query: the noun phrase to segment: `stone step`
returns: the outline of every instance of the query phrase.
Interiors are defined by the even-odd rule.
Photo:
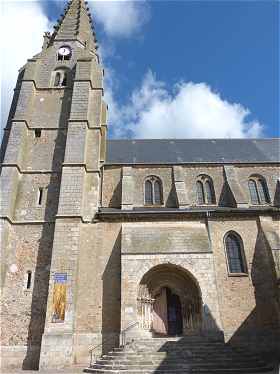
[[[180,350],[184,350],[203,351],[213,351],[213,352],[217,350],[232,350],[234,349],[229,346],[224,345],[218,346],[206,346],[200,345],[202,346],[196,345],[184,345],[186,346],[176,345],[167,344],[165,345],[156,345],[152,346],[148,345],[131,345],[127,346],[126,350],[132,350],[151,351],[156,351],[173,350],[171,351]],[[114,351],[122,351],[123,347],[119,349],[114,349]]]
[[[176,344],[180,343],[181,344],[210,344],[221,345],[225,343],[222,341],[206,339],[194,339],[192,340],[188,339],[176,338],[174,339],[154,339],[154,341],[149,340],[137,339],[132,339],[133,342],[137,344],[152,344],[150,345],[159,344],[163,344],[167,343]]]
[[[147,344],[139,343],[132,342],[132,343],[127,345],[127,347],[131,347],[129,346],[136,347],[143,347],[155,349],[159,347],[171,347],[175,348],[177,347],[182,348],[186,348],[190,347],[198,349],[199,348],[208,348],[212,349],[221,348],[225,346],[225,344],[196,344],[188,343],[182,344],[174,342],[159,343],[151,344]]]
[[[189,355],[187,354],[179,356],[175,355],[141,355],[125,356],[127,355],[122,356],[118,355],[119,356],[105,355],[100,358],[101,359],[108,360],[117,362],[122,361],[132,362],[137,361],[149,361],[158,362],[158,361],[162,362],[163,360],[168,361],[173,361],[171,360],[182,362],[180,361],[199,362],[203,361],[212,362],[219,362],[223,361],[228,362],[233,362],[237,361],[241,363],[252,362],[262,363],[265,362],[258,357],[251,357],[250,355],[246,356],[230,355],[222,355],[217,353],[214,355],[210,355],[206,356],[200,355]]]
[[[142,370],[147,370],[170,369],[170,370],[181,369],[187,370],[194,369],[209,369],[213,370],[217,368],[227,370],[228,368],[235,369],[242,369],[245,371],[252,368],[262,368],[266,365],[259,365],[256,363],[247,364],[247,365],[243,364],[223,363],[224,364],[214,363],[209,364],[201,363],[191,363],[183,365],[179,363],[176,364],[162,363],[135,362],[135,364],[127,365],[126,364],[122,365],[116,364],[114,365],[99,363],[92,366],[92,369],[107,369],[114,370],[112,369],[123,370],[137,370],[135,369]]]
[[[88,368],[83,371],[89,373],[97,373],[132,374],[200,374],[198,373],[205,374],[241,374],[266,373],[271,371],[272,367],[265,367],[261,368],[257,367],[253,367],[251,368],[247,368],[245,372],[243,368],[239,369],[234,369],[228,368],[230,369],[217,368],[213,369],[203,368],[202,369],[198,368],[194,368],[185,370],[179,369],[169,370],[171,369],[163,370],[165,369],[149,370],[144,369],[136,370],[118,370],[116,369],[112,370],[100,369],[96,369]]]
[[[168,349],[177,350],[175,349],[182,350],[188,349],[197,350],[205,350],[214,351],[218,349],[234,349],[228,345],[223,344],[223,345],[213,345],[200,344],[202,345],[196,344],[183,344],[185,345],[177,344],[157,344],[153,345],[145,344],[138,344],[132,343],[134,344],[127,345],[126,348],[129,349],[135,350],[136,349],[147,350],[147,351],[151,350],[155,351]],[[123,349],[123,347],[120,348]]]
[[[151,354],[158,354],[160,353],[181,356],[179,355],[183,355],[186,353],[190,355],[204,355],[202,356],[213,355],[217,354],[226,355],[231,354],[235,356],[248,356],[255,357],[257,356],[249,353],[251,352],[240,352],[233,350],[225,348],[226,349],[214,350],[215,351],[209,350],[202,350],[204,349],[199,350],[187,349],[183,350],[175,349],[163,349],[156,351],[158,350],[152,351],[154,350],[144,350],[136,349],[133,351],[131,351],[118,352],[114,351],[109,353],[112,354],[118,355],[122,353],[127,355],[134,354],[148,355]]]
[[[249,352],[239,353],[235,351],[226,350],[222,351],[209,352],[205,351],[206,352],[198,351],[187,350],[183,351],[169,351],[171,352],[165,351],[152,352],[136,351],[126,351],[110,352],[105,356],[118,357],[126,357],[131,359],[136,358],[140,356],[171,357],[181,358],[190,357],[201,357],[205,358],[209,357],[220,357],[231,356],[238,359],[243,358],[250,358],[253,360],[260,358],[256,355],[250,354]]]
[[[253,361],[249,362],[244,361],[224,360],[223,361],[217,360],[210,361],[198,360],[189,360],[185,362],[167,361],[164,360],[160,361],[148,361],[141,360],[128,363],[127,361],[122,361],[118,362],[97,360],[96,364],[101,365],[117,367],[124,367],[128,368],[134,366],[153,366],[153,368],[161,367],[162,366],[166,366],[175,367],[179,365],[179,367],[183,366],[200,367],[206,367],[210,368],[215,367],[222,367],[226,368],[229,367],[233,368],[238,367],[242,367],[244,368],[254,366],[262,367],[265,366],[265,363],[261,361]]]
[[[146,358],[148,359],[141,358],[130,360],[125,359],[123,360],[117,360],[103,359],[103,358],[96,361],[97,364],[114,365],[133,365],[138,364],[136,365],[146,364],[146,363],[159,365],[163,363],[171,365],[179,363],[177,359],[155,358]],[[235,365],[237,360],[232,358],[222,358],[222,361],[220,358],[212,359],[207,362],[210,364],[215,364],[223,362],[223,363]],[[266,364],[261,360],[250,360],[245,361],[243,360],[239,360],[238,363],[243,365],[250,364],[258,365],[260,366]],[[190,364],[204,364],[205,360],[198,357],[193,359],[186,358],[184,362]]]
[[[214,374],[235,373],[244,374],[265,372],[269,369],[259,357],[248,352],[237,350],[220,342],[200,341],[194,339],[195,342],[185,341],[183,345],[179,338],[167,339],[148,339],[134,341],[126,346],[126,349],[120,348],[116,348],[111,351],[97,360],[95,364],[84,371],[94,373],[112,373],[141,374],[162,374],[182,373],[190,374],[195,373]]]

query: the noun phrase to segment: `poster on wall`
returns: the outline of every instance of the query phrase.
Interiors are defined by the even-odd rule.
[[[60,323],[64,322],[65,318],[66,300],[66,294],[67,274],[65,273],[55,273],[54,276],[54,280],[53,301],[53,311],[52,322],[56,323]]]

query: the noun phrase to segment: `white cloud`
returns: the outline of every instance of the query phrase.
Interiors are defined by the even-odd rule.
[[[19,69],[26,63],[27,59],[40,52],[43,41],[43,35],[44,31],[50,31],[52,26],[45,13],[42,6],[39,1],[35,0],[24,1],[20,0],[0,0],[1,14],[0,24],[1,46],[0,78],[1,84],[1,128],[5,127],[16,81]],[[124,37],[128,37],[139,30],[146,21],[149,13],[149,6],[144,2],[132,1],[113,1],[101,0],[101,1],[88,2],[92,8],[94,18],[101,22],[105,31],[109,36]],[[105,56],[114,52],[108,52],[108,44],[107,42]],[[110,44],[112,50],[114,46]]]
[[[89,3],[92,9],[93,18],[102,24],[105,32],[111,37],[130,37],[133,33],[138,32],[143,25],[149,18],[149,8],[146,1],[133,1],[121,0],[123,1],[115,0],[96,0]]]
[[[247,121],[250,111],[239,104],[230,103],[215,92],[205,83],[181,82],[169,90],[163,82],[156,80],[155,76],[150,72],[146,74],[140,87],[134,91],[126,104],[122,105],[115,99],[116,86],[118,82],[113,70],[106,68],[106,86],[105,95],[109,108],[109,119],[113,135],[117,137],[156,138],[212,137],[256,137],[262,134],[263,126],[257,121]],[[1,18],[0,31],[2,36],[1,45],[1,125],[5,126],[8,113],[16,81],[18,69],[25,64],[26,60],[41,50],[43,32],[51,29],[51,25],[39,2],[35,1],[27,1],[1,0]],[[117,36],[127,36],[138,30],[142,24],[141,13],[146,8],[142,8],[139,2],[118,1],[112,2],[94,2],[95,14],[103,23],[106,31]],[[5,37],[8,32],[9,38]]]
[[[181,82],[174,86],[170,93],[163,82],[156,80],[155,76],[149,71],[144,78],[141,87],[133,92],[128,103],[117,110],[118,106],[113,102],[113,118],[110,119],[114,136],[119,137],[123,137],[129,135],[136,138],[232,138],[257,137],[262,134],[263,127],[257,120],[249,121],[247,119],[250,113],[249,109],[244,108],[241,104],[231,103],[225,100],[217,93],[212,90],[210,86],[205,83]],[[114,97],[111,91],[110,98],[111,102],[114,101]]]
[[[51,26],[38,1],[23,1],[1,0],[1,21],[0,25],[1,45],[1,60],[0,64],[1,74],[1,126],[5,127],[9,109],[13,94],[13,90],[15,86],[17,78],[18,70],[26,63],[27,59],[32,57],[36,53],[40,52],[43,41],[43,32],[50,30]]]

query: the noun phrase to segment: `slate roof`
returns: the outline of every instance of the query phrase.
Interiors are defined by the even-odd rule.
[[[273,138],[269,139],[169,139],[122,140],[107,140],[107,155],[106,164],[167,164],[190,163],[275,163],[280,162],[280,138]]]

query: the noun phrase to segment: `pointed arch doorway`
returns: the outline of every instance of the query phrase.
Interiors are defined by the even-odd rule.
[[[140,325],[144,330],[148,330],[155,335],[162,335],[175,336],[186,335],[196,333],[200,330],[201,322],[201,301],[200,290],[194,279],[187,271],[178,266],[167,264],[163,264],[153,268],[145,274],[140,283],[138,295],[138,314],[140,321]]]

